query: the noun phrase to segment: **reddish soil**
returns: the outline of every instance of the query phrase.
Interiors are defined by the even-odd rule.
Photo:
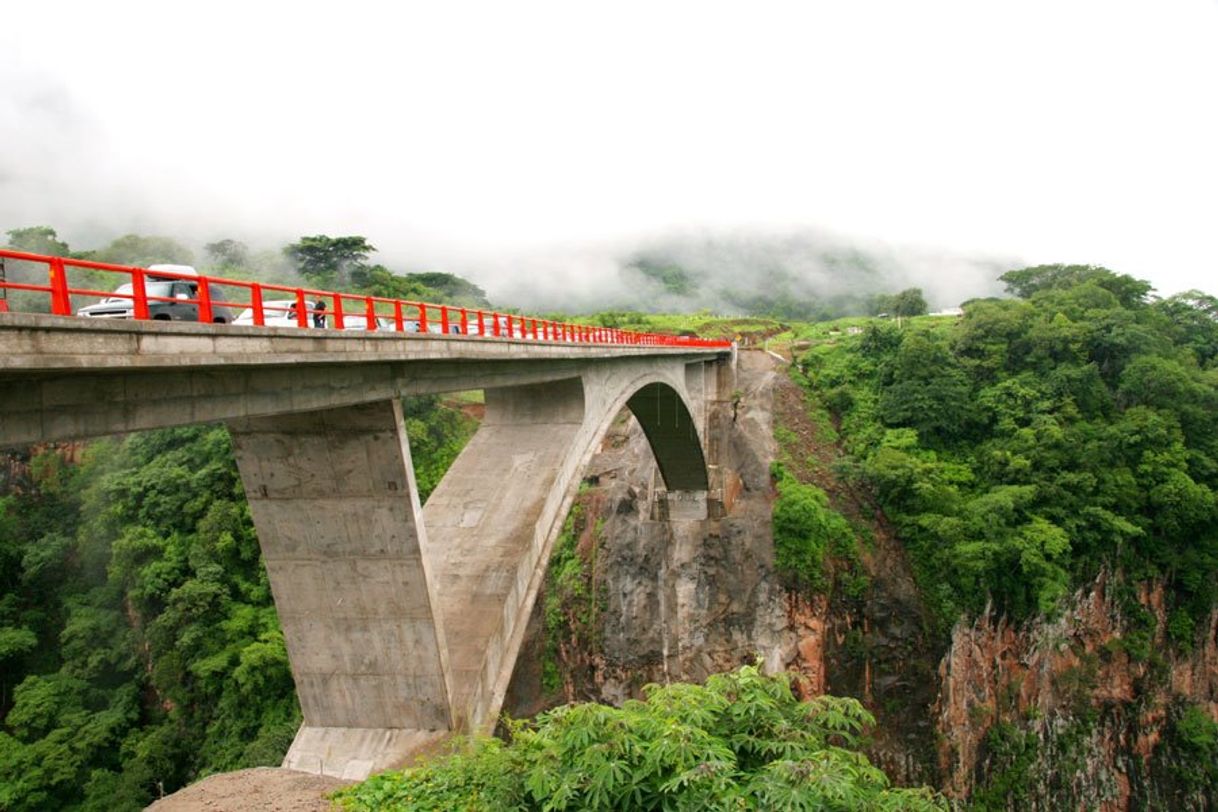
[[[351,782],[325,776],[285,769],[264,767],[213,775],[155,802],[148,808],[149,812],[293,812],[324,812],[335,808],[326,796]]]

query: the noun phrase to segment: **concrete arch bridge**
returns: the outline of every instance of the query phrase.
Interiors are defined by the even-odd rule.
[[[395,765],[419,747],[453,731],[490,732],[496,721],[552,547],[592,454],[618,412],[629,408],[646,433],[666,487],[660,508],[690,519],[721,509],[716,423],[730,412],[734,357],[730,347],[567,342],[462,335],[377,333],[148,321],[118,321],[0,312],[0,447],[221,420],[229,427],[285,637],[304,719],[284,766],[352,778]],[[486,419],[424,506],[420,504],[400,405],[402,396],[484,389]]]

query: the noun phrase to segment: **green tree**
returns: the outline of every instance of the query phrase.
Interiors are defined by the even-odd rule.
[[[910,317],[924,315],[928,312],[928,306],[921,289],[916,287],[903,290],[896,295],[892,302],[892,314],[900,317]]]
[[[47,226],[35,226],[10,230],[6,232],[8,239],[8,247],[14,250],[37,254],[65,257],[69,255],[69,248],[67,243],[59,239],[55,229]]]
[[[344,288],[349,284],[352,273],[362,267],[369,257],[376,250],[363,236],[351,236],[331,237],[325,235],[303,236],[299,241],[284,247],[284,253],[295,265],[300,273],[313,284],[322,287],[335,287]]]
[[[1092,282],[1114,294],[1123,308],[1133,308],[1143,304],[1153,289],[1149,282],[1113,272],[1100,266],[1050,264],[1009,271],[1000,276],[1000,281],[1005,283],[1007,291],[1021,298],[1030,298],[1037,293],[1050,290],[1071,288],[1086,282]]]

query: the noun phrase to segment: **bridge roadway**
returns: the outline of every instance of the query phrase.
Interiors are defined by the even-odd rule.
[[[587,464],[614,417],[628,407],[647,434],[667,490],[666,505],[672,516],[698,520],[715,513],[720,495],[717,440],[733,385],[734,356],[721,348],[585,344],[418,334],[374,333],[145,321],[112,321],[0,312],[0,447],[215,421],[227,423],[281,621],[304,719],[284,766],[355,779],[399,764],[418,749],[455,731],[489,733],[495,725],[548,558]],[[424,506],[420,505],[400,403],[401,396],[485,389],[486,415],[478,431]]]

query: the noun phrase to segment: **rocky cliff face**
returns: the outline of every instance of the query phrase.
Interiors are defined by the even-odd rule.
[[[1198,707],[1218,719],[1218,612],[1210,616],[1208,627],[1199,631],[1193,652],[1174,654],[1165,637],[1166,616],[1162,586],[1141,586],[1135,598],[1156,620],[1149,655],[1133,654],[1123,642],[1131,631],[1115,597],[1116,579],[1104,573],[1089,589],[1079,592],[1059,617],[1016,627],[987,613],[970,625],[958,624],[939,669],[939,694],[934,709],[943,790],[953,797],[983,799],[999,807],[1007,797],[1017,809],[1211,809],[1216,799],[1191,786],[1189,773],[1197,768],[1173,746],[1175,725],[1185,707]]]
[[[619,704],[653,681],[697,680],[760,657],[770,669],[792,671],[806,696],[827,692],[860,698],[879,720],[871,755],[897,783],[927,783],[983,809],[1208,809],[1215,804],[1180,774],[1190,762],[1173,744],[1173,727],[1188,706],[1218,717],[1218,616],[1199,632],[1191,654],[1170,654],[1161,630],[1165,627],[1162,589],[1144,587],[1135,597],[1158,620],[1149,656],[1138,660],[1121,643],[1128,631],[1109,575],[1083,591],[1057,619],[1017,627],[987,614],[941,638],[932,634],[899,541],[873,504],[835,479],[832,443],[822,443],[798,391],[766,353],[742,352],[736,398],[718,417],[724,476],[725,516],[707,521],[654,521],[655,466],[637,424],[626,416],[616,424],[588,471],[587,483],[552,561],[545,591],[535,610],[504,710],[519,717],[565,701],[593,700]],[[802,480],[820,485],[865,538],[861,563],[868,579],[865,591],[840,588],[840,562],[829,561],[830,586],[824,595],[787,590],[773,570],[770,463],[780,454],[773,437],[777,419],[808,457],[792,460]]]
[[[595,700],[616,703],[637,695],[646,683],[700,679],[762,656],[770,668],[781,669],[792,657],[795,637],[789,625],[786,593],[773,577],[770,514],[771,489],[769,471],[774,444],[767,411],[745,405],[764,401],[776,375],[769,365],[746,352],[737,408],[717,417],[732,426],[724,434],[726,516],[706,521],[654,521],[653,493],[659,477],[644,436],[633,418],[623,417],[611,429],[602,450],[589,466],[588,487],[580,494],[569,541],[580,559],[580,577],[575,584],[557,576],[553,559],[545,594],[538,600],[505,707],[512,715],[522,715],[560,701]]]

